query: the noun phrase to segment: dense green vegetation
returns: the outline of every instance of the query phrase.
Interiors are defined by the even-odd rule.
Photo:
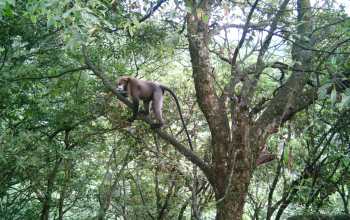
[[[106,0],[0,0],[0,219],[225,219],[299,219],[300,215],[312,216],[349,215],[350,188],[350,7],[346,0],[329,0],[321,2],[306,0],[169,1],[163,0],[128,1]],[[181,102],[183,114],[195,146],[193,151],[189,150],[187,140],[173,99],[166,93],[164,104],[165,127],[158,130],[150,129],[149,118],[141,117],[131,124],[127,120],[131,114],[128,104],[114,91],[115,80],[124,75],[160,82],[173,89]]]

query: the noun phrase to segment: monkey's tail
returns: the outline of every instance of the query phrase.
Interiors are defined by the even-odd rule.
[[[187,129],[187,127],[184,121],[181,109],[178,99],[175,93],[169,88],[165,86],[161,85],[160,86],[162,89],[164,93],[164,90],[168,91],[173,97],[176,103],[176,104],[180,117],[181,120],[185,131],[187,136],[188,142],[191,150],[193,151],[193,148],[191,139],[189,133]]]

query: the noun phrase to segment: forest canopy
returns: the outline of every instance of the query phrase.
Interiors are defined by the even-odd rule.
[[[0,0],[0,219],[181,219],[213,219],[222,220],[255,219],[349,219],[350,176],[350,3],[346,0],[138,0]],[[191,149],[174,99],[168,92],[164,92],[163,113],[165,123],[162,128],[153,128],[154,115],[139,114],[135,121],[130,122],[134,104],[133,99],[124,97],[116,88],[116,81],[123,76],[160,83],[170,88],[178,97],[184,120],[193,144]]]

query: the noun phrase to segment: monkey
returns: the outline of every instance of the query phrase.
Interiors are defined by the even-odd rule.
[[[184,121],[180,105],[177,97],[173,91],[169,88],[163,85],[150,81],[142,80],[127,76],[123,76],[117,80],[117,91],[121,93],[123,96],[131,98],[133,106],[133,113],[132,117],[127,120],[132,123],[136,118],[139,113],[147,115],[149,114],[150,102],[152,102],[152,107],[155,117],[158,122],[151,125],[152,128],[160,128],[164,125],[164,121],[162,115],[163,100],[164,92],[168,91],[174,99],[185,131],[187,136],[188,142],[190,146],[191,150],[193,150],[191,139],[188,132],[187,127]],[[139,111],[139,103],[142,99],[144,106],[144,110]]]

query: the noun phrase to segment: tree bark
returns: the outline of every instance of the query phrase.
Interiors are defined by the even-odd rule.
[[[51,203],[52,198],[51,198],[53,190],[55,178],[62,160],[62,158],[59,158],[55,163],[55,165],[52,171],[49,173],[47,181],[47,188],[45,194],[44,200],[42,206],[41,214],[40,219],[43,220],[48,220],[49,218],[50,209]]]

